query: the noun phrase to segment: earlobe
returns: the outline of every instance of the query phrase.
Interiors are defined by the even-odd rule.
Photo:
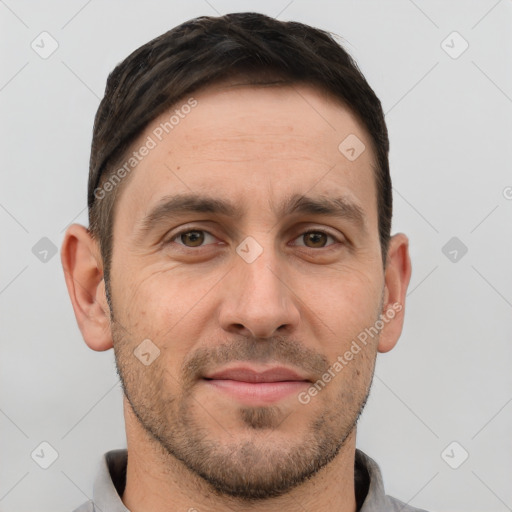
[[[378,352],[385,353],[392,349],[396,344],[400,336],[403,327],[405,308],[405,300],[412,270],[411,265],[408,246],[409,246],[408,238],[404,234],[400,233],[392,237],[389,244],[385,274],[385,282],[384,299],[382,315],[384,326],[381,331],[378,347]]]
[[[110,325],[110,314],[106,298],[101,257],[97,242],[86,228],[77,224],[73,224],[67,229],[61,251],[61,259],[66,283],[78,325],[85,341],[91,349],[99,351],[107,350],[113,347],[112,337]]]

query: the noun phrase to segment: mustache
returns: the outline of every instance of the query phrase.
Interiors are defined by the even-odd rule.
[[[240,336],[225,343],[218,345],[204,346],[199,348],[186,357],[181,366],[181,375],[185,383],[191,383],[222,365],[233,362],[258,363],[280,363],[287,366],[291,365],[311,375],[319,377],[329,369],[329,362],[325,356],[307,347],[298,341],[285,336],[277,336],[270,338],[259,338]]]

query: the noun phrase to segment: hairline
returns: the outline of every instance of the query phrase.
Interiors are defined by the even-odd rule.
[[[109,169],[102,172],[97,184],[97,188],[101,188],[114,174],[143,136],[148,127],[158,118],[177,106],[185,97],[214,89],[222,90],[222,84],[237,87],[257,88],[262,87],[278,87],[309,86],[325,98],[335,102],[341,107],[347,109],[356,119],[369,139],[372,158],[370,165],[373,174],[376,194],[378,237],[381,248],[384,268],[386,264],[385,246],[383,247],[380,235],[381,223],[379,208],[379,203],[381,172],[374,138],[360,114],[342,98],[317,81],[302,78],[296,79],[271,68],[266,68],[266,76],[271,79],[275,77],[275,81],[266,80],[258,82],[253,80],[255,74],[250,71],[235,70],[228,75],[219,77],[186,91],[171,104],[167,105],[138,130],[122,153],[114,160],[107,165]],[[113,235],[116,211],[122,192],[132,180],[132,176],[137,169],[136,165],[131,172],[121,180],[108,195],[107,203],[108,211],[108,217],[106,225],[108,237],[106,248],[102,243],[100,231],[96,226],[91,226],[90,233],[98,241],[103,262],[103,268],[106,275],[106,285],[108,286],[109,277],[112,259],[114,239]],[[92,207],[96,218],[101,209],[98,205],[98,201],[96,197]],[[235,78],[245,79],[246,83],[232,83]]]

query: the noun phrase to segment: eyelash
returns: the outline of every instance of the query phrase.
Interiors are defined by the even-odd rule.
[[[164,241],[164,246],[174,242],[181,246],[187,249],[199,249],[211,244],[207,244],[194,247],[189,247],[182,243],[175,242],[175,239],[179,238],[181,235],[192,232],[201,232],[206,233],[215,238],[209,231],[202,229],[187,228],[176,233],[170,238]],[[334,245],[344,243],[338,239],[330,233],[322,229],[310,229],[303,232],[293,239],[295,240],[307,234],[312,233],[321,233],[332,239],[333,243],[330,244],[323,247],[317,248],[309,247],[305,245],[299,246],[307,249],[316,250],[323,249],[327,249]]]

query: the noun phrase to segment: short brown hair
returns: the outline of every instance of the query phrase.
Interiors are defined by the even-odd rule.
[[[112,191],[98,199],[98,191],[113,174],[132,144],[149,123],[192,92],[235,75],[245,77],[248,84],[277,83],[303,83],[315,86],[333,96],[353,111],[370,135],[376,158],[375,176],[376,180],[379,235],[384,266],[390,235],[392,211],[392,191],[388,159],[389,145],[388,134],[381,103],[353,60],[329,33],[298,22],[282,22],[261,13],[231,13],[220,17],[200,17],[187,21],[138,48],[116,67],[108,77],[105,94],[99,106],[95,119],[91,152],[88,188],[89,228],[92,235],[99,240],[104,267],[104,275],[108,293],[109,272],[112,253],[115,200],[122,186],[114,186]]]

